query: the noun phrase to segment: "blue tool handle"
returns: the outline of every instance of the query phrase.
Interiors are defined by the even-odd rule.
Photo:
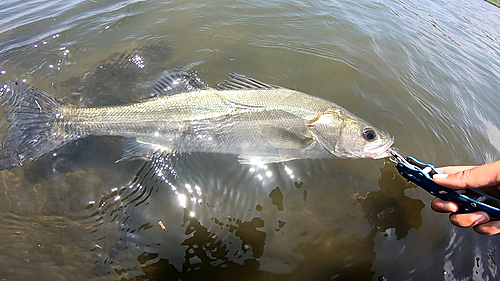
[[[500,219],[500,201],[499,199],[486,194],[476,189],[466,189],[456,190],[445,187],[435,183],[431,176],[437,171],[433,165],[422,162],[413,157],[410,156],[406,158],[409,163],[418,167],[418,170],[402,162],[397,162],[396,167],[402,176],[408,180],[416,184],[424,189],[429,193],[445,201],[451,201],[457,204],[459,208],[459,212],[466,213],[481,211],[488,213],[493,218]],[[432,171],[430,175],[422,170],[424,167],[430,167]]]

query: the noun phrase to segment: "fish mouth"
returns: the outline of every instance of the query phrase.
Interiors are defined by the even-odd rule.
[[[392,156],[392,155],[388,150],[393,144],[394,143],[394,139],[392,137],[388,139],[386,143],[381,146],[376,147],[378,148],[368,149],[366,151],[366,156],[370,158],[377,159],[387,158]]]

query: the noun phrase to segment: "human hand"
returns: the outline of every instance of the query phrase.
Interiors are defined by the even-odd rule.
[[[433,176],[433,180],[438,184],[446,187],[454,189],[475,188],[494,197],[500,198],[500,160],[492,163],[486,164],[479,166],[453,166],[438,168],[443,174],[437,174]],[[460,227],[473,227],[476,232],[487,235],[491,235],[500,233],[500,221],[490,221],[490,216],[484,212],[478,212],[462,214],[455,213],[459,208],[455,203],[435,198],[431,204],[432,209],[437,212],[447,213],[451,213],[450,218],[451,223]]]

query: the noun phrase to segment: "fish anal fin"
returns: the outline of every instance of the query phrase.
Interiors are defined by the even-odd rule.
[[[238,158],[238,162],[243,165],[255,165],[259,166],[267,164],[278,163],[289,161],[296,159],[296,158],[285,156],[266,156],[244,155],[239,155]]]
[[[124,160],[136,160],[140,159],[145,160],[150,160],[153,154],[159,154],[172,151],[169,148],[149,142],[148,140],[137,138],[129,137],[125,137],[122,144],[123,154],[122,158],[117,160],[116,162],[120,162]]]

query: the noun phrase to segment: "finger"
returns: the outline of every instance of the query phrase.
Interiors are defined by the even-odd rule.
[[[446,174],[450,174],[459,172],[477,167],[478,166],[447,166],[445,167],[441,167],[437,168],[441,173]]]
[[[496,186],[500,181],[500,160],[495,162],[475,167],[471,169],[464,170],[456,173],[450,174],[437,174],[433,176],[434,181],[438,184],[448,187],[461,189],[466,188],[474,188],[488,186]]]
[[[484,212],[475,212],[473,213],[459,214],[455,213],[450,215],[450,222],[456,226],[463,227],[469,227],[474,226],[488,222],[490,218],[489,215]]]
[[[431,209],[437,212],[444,213],[457,212],[459,208],[458,208],[457,204],[454,203],[449,201],[444,201],[438,198],[434,198],[431,203]]]
[[[486,223],[474,226],[474,230],[479,233],[481,234],[488,235],[492,235],[500,233],[500,221],[491,221]]]

